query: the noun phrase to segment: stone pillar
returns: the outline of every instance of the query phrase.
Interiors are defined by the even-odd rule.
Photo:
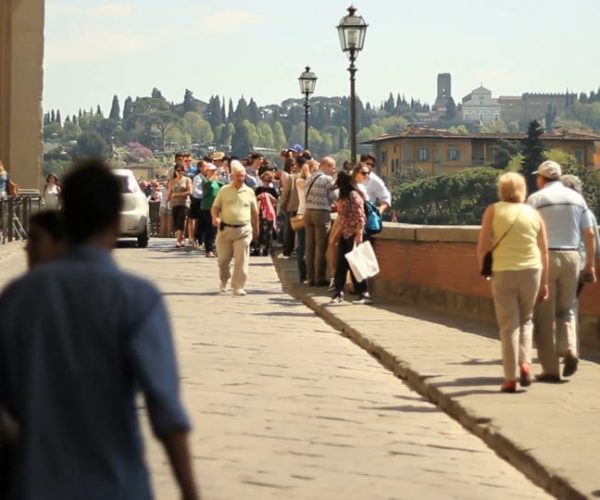
[[[44,0],[0,0],[0,157],[10,173],[12,179],[23,188],[39,188],[41,180],[42,140],[42,119]]]

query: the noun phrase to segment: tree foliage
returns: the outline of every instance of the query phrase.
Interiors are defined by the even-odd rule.
[[[526,179],[528,193],[534,193],[537,189],[535,177],[533,174],[537,170],[539,166],[546,158],[546,151],[540,138],[544,130],[536,119],[530,122],[527,133],[527,137],[523,140],[522,149],[523,158],[522,165],[522,172]]]
[[[498,170],[487,167],[478,167],[453,174],[422,178],[412,182],[402,184],[393,191],[393,208],[397,210],[399,222],[431,224],[478,224],[486,207],[497,200],[497,178],[499,174]]]
[[[110,146],[100,134],[94,131],[90,131],[82,134],[77,141],[77,146],[74,151],[76,157],[102,157],[106,158],[110,156]]]

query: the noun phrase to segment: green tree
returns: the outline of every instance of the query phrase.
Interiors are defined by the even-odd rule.
[[[55,142],[60,140],[62,136],[62,127],[57,121],[50,123],[44,127],[43,132],[44,140],[47,141],[55,141]]]
[[[499,139],[492,148],[493,160],[492,167],[500,169],[505,169],[508,165],[514,155],[520,152],[521,148],[521,144],[517,141],[512,141],[503,139]]]
[[[238,101],[235,111],[234,116],[236,125],[244,120],[250,120],[250,114],[248,104],[243,95]]]
[[[74,151],[76,157],[90,157],[94,156],[107,158],[110,153],[110,147],[109,145],[100,134],[94,131],[90,131],[82,134],[77,141],[77,145]]]
[[[535,177],[533,174],[537,170],[539,166],[545,159],[545,149],[540,138],[544,131],[537,120],[532,120],[529,125],[526,138],[522,141],[522,152],[523,156],[522,167],[522,171],[526,179],[528,191],[529,194],[537,191],[537,187]]]
[[[235,126],[235,130],[231,142],[231,146],[232,154],[238,157],[242,157],[246,156],[248,152],[252,151],[254,146],[253,145],[251,139],[249,127],[247,126],[247,122],[242,121]]]
[[[547,154],[547,159],[557,161],[561,166],[563,175],[568,174],[577,176],[582,181],[583,189],[583,195],[589,207],[598,218],[600,215],[600,180],[596,172],[577,162],[576,157],[558,149],[552,149]]]
[[[128,96],[124,102],[123,117],[123,121],[127,121],[130,117],[133,111],[133,103],[132,98]]]
[[[184,95],[183,105],[183,109],[184,113],[186,113],[192,111],[196,111],[196,108],[193,96],[193,92],[188,89],[186,89]]]
[[[231,146],[234,133],[235,133],[235,126],[231,123],[227,123],[222,129],[218,139],[218,145],[221,146],[227,147]]]
[[[214,140],[214,135],[211,127],[208,121],[203,118],[199,113],[193,112],[186,112],[183,118],[183,130],[189,134],[193,143],[204,144],[211,144]]]
[[[281,122],[277,121],[272,125],[273,135],[273,146],[277,149],[283,149],[287,144],[287,139]]]
[[[258,143],[263,147],[270,148],[274,148],[274,137],[273,130],[267,121],[262,121],[258,124],[257,129],[259,139]]]
[[[403,130],[407,127],[409,123],[407,119],[401,116],[392,116],[388,117],[385,117],[376,121],[375,124],[380,127],[383,128],[386,133],[390,133],[399,132]]]
[[[117,96],[118,95],[114,95],[113,99],[109,116],[109,119],[114,121],[116,122],[120,120],[120,107],[119,100]]]

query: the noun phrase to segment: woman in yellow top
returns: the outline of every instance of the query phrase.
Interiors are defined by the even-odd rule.
[[[539,213],[531,206],[524,204],[526,196],[526,186],[524,176],[510,171],[500,176],[498,186],[500,201],[488,207],[483,216],[477,251],[480,269],[485,253],[497,245],[493,251],[492,279],[491,284],[496,316],[500,332],[505,382],[501,387],[501,392],[516,392],[517,373],[520,373],[519,381],[522,387],[531,384],[531,373],[530,369],[533,326],[532,320],[533,310],[536,300],[546,300],[548,296],[547,274],[548,264],[548,247],[545,225]]]

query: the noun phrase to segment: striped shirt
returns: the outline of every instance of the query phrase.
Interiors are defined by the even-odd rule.
[[[320,171],[316,171],[307,180],[305,184],[306,200],[305,206],[307,210],[321,210],[330,211],[331,209],[331,205],[337,200],[337,192],[334,187],[334,182],[332,177]]]

